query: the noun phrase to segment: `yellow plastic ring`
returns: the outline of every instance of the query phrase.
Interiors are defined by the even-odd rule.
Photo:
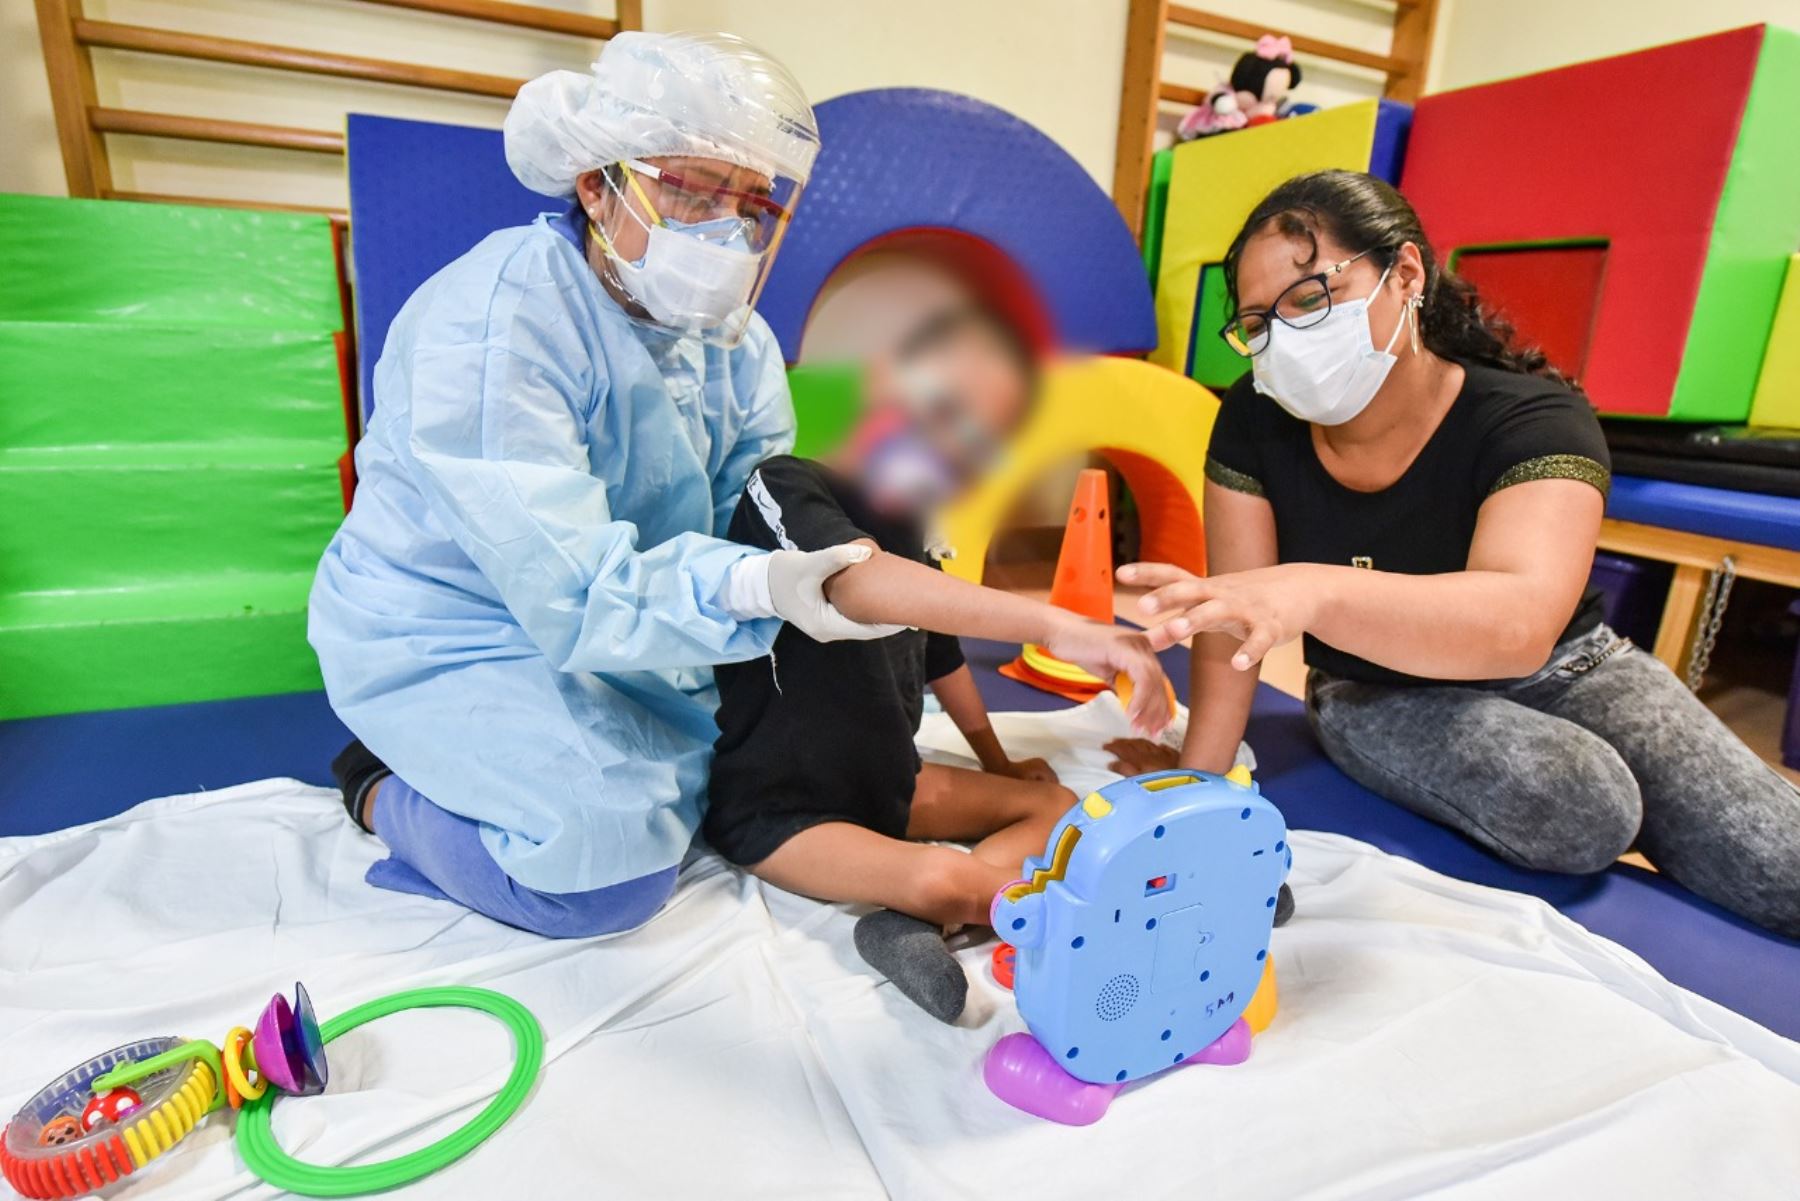
[[[1035,671],[1059,682],[1104,688],[1104,682],[1078,666],[1059,659],[1034,643],[1025,643],[1020,654],[1025,663]]]
[[[252,1085],[243,1065],[244,1050],[252,1036],[248,1029],[240,1026],[229,1031],[225,1039],[221,1058],[224,1071],[231,1089],[246,1101],[260,1098],[268,1088],[267,1081],[260,1078]]]

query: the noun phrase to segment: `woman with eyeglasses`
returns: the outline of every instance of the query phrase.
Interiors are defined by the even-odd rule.
[[[1233,317],[1220,333],[1251,369],[1225,396],[1208,451],[1205,515],[1209,576],[1203,580],[1166,564],[1129,564],[1120,580],[1152,588],[1140,603],[1162,646],[1192,635],[1192,717],[1178,763],[1224,772],[1244,731],[1261,660],[1274,646],[1305,638],[1308,718],[1331,759],[1357,781],[1523,867],[1567,873],[1598,873],[1634,845],[1667,874],[1701,895],[1787,937],[1800,937],[1800,794],[1729,731],[1663,664],[1605,626],[1589,576],[1609,482],[1609,455],[1591,408],[1534,350],[1513,346],[1508,327],[1481,308],[1472,286],[1441,268],[1409,203],[1386,183],[1363,173],[1325,170],[1282,183],[1252,211],[1224,259]],[[1137,739],[1112,744],[1122,771],[1174,766],[1175,754]]]

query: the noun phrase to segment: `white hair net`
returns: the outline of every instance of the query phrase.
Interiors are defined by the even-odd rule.
[[[572,197],[578,175],[625,159],[672,155],[704,156],[741,165],[770,176],[805,182],[819,147],[817,124],[802,89],[787,68],[740,38],[723,34],[656,34],[625,31],[608,42],[589,74],[555,70],[523,85],[504,123],[507,162],[519,180],[531,190],[554,197]]]

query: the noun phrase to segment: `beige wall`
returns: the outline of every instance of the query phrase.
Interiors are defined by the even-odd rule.
[[[878,86],[931,86],[966,92],[1013,112],[1054,136],[1104,186],[1111,187],[1127,0],[645,0],[646,23],[653,29],[720,28],[744,34],[788,62],[814,99]],[[585,63],[597,47],[590,43],[405,12],[355,0],[85,0],[94,17],[520,76]],[[1800,0],[1443,0],[1431,76],[1433,88],[1460,86],[1761,20],[1800,28]],[[505,112],[502,101],[101,51],[96,53],[102,103],[315,128],[337,128],[346,109],[494,126]],[[342,161],[334,157],[115,136],[110,141],[118,188],[195,195],[280,197],[295,204],[342,205]],[[31,4],[24,0],[0,2],[0,190],[61,193],[64,185]],[[1393,0],[1202,0],[1212,10],[1377,51],[1385,50]],[[1227,72],[1239,48],[1224,40],[1171,29],[1164,72],[1173,81],[1204,88]],[[1327,105],[1374,95],[1380,82],[1367,72],[1302,59],[1309,70],[1299,97]],[[577,11],[610,15],[613,0],[536,0]],[[1163,125],[1170,128],[1181,110],[1169,108]]]
[[[1462,87],[1748,25],[1767,22],[1800,31],[1800,0],[1439,0],[1443,29],[1433,67],[1433,90]],[[1647,117],[1660,105],[1680,103],[1678,97],[1643,97]]]

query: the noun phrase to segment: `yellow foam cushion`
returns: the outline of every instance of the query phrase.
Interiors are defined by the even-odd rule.
[[[1747,424],[1755,427],[1800,429],[1800,255],[1794,255],[1790,260],[1770,332]]]
[[[1275,185],[1304,172],[1333,168],[1368,170],[1379,104],[1372,99],[1182,144],[1174,149],[1155,302],[1159,342],[1149,361],[1184,372],[1201,273],[1206,264],[1220,262],[1249,212]]]

